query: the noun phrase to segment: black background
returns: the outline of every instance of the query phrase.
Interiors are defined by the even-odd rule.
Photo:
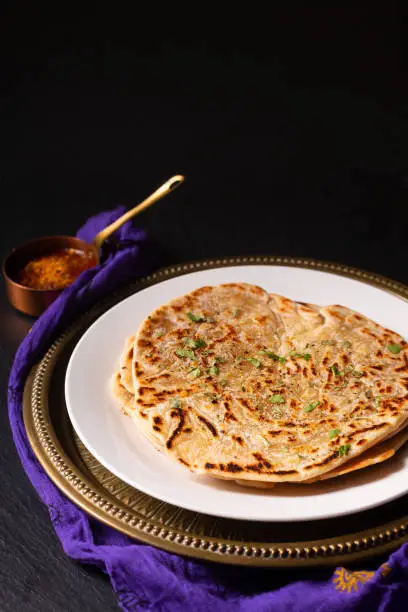
[[[149,210],[138,221],[159,244],[161,265],[208,257],[239,254],[273,254],[306,256],[359,266],[408,283],[406,247],[408,171],[407,108],[408,96],[403,51],[403,16],[390,1],[380,8],[348,3],[338,9],[330,3],[285,3],[285,10],[271,5],[267,13],[253,5],[221,15],[220,6],[194,5],[188,10],[151,4],[149,14],[138,6],[122,13],[113,2],[108,12],[91,3],[77,11],[71,3],[44,9],[36,2],[3,3],[1,21],[0,256],[25,239],[48,234],[72,234],[92,214],[115,205],[136,203],[172,174],[184,173],[187,182],[173,195]],[[0,442],[0,565],[2,610],[112,610],[117,608],[108,581],[96,571],[77,566],[64,555],[50,525],[49,518],[19,464],[9,430],[4,393],[14,351],[32,322],[11,310],[2,294],[0,301],[0,359],[2,392]],[[278,578],[283,584],[298,575],[286,574]]]

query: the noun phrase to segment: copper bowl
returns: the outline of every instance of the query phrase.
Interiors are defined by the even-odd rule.
[[[94,259],[94,266],[99,263],[99,252],[95,246],[75,237],[67,236],[52,236],[32,240],[13,249],[3,262],[2,270],[5,280],[6,294],[10,303],[19,311],[32,316],[39,316],[58,296],[63,290],[47,290],[28,288],[17,281],[19,273],[27,263],[37,257],[58,251],[66,248],[75,249]]]
[[[6,294],[10,303],[18,310],[29,315],[38,316],[54,301],[63,290],[51,290],[35,289],[24,286],[18,282],[19,273],[27,263],[37,257],[58,251],[65,248],[75,249],[94,259],[94,267],[99,263],[99,254],[102,245],[107,238],[126,222],[159,200],[166,196],[184,181],[184,177],[176,174],[162,185],[141,203],[125,213],[121,217],[99,232],[90,244],[78,238],[69,236],[51,236],[32,240],[14,249],[4,260],[2,268],[6,286]]]

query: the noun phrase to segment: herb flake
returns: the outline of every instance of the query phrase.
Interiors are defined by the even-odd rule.
[[[271,351],[267,350],[262,350],[258,353],[265,355],[275,361],[278,361],[282,364],[286,362],[286,358],[275,353]]]
[[[308,361],[311,359],[311,354],[307,353],[298,353],[294,351],[293,351],[289,353],[289,356],[296,358],[302,358]]]
[[[257,359],[253,357],[245,358],[247,359],[245,360],[249,362],[257,368],[260,368],[262,365],[262,363]]]
[[[307,413],[311,412],[321,404],[321,402],[319,401],[315,401],[310,403],[304,407],[303,411]]]
[[[184,358],[195,359],[195,355],[194,355],[193,351],[184,349],[177,349],[175,352],[176,355],[180,358]]]
[[[339,457],[344,456],[348,454],[351,447],[351,445],[350,444],[347,444],[340,446],[338,450],[338,455]]]
[[[213,366],[208,369],[210,370],[208,370],[211,375],[216,376],[219,374],[219,368],[215,365],[213,365]]]
[[[187,316],[191,321],[197,323],[206,321],[203,315],[196,315],[191,312],[187,312],[186,314]]]
[[[338,429],[332,429],[331,431],[330,429],[328,436],[329,434],[329,439],[332,439],[336,437],[341,434],[341,431]]]
[[[174,398],[173,397],[170,401],[170,404],[171,408],[176,409],[180,409],[181,407],[181,403],[180,399]]]
[[[401,349],[402,351],[402,346],[399,344],[391,344],[387,345],[387,348],[391,353],[396,354],[400,353]]]
[[[206,346],[206,342],[202,339],[201,338],[197,339],[188,338],[184,338],[183,341],[185,346],[192,348],[193,350],[204,347]]]
[[[190,370],[189,374],[193,379],[198,378],[201,374],[201,369],[198,367],[197,367]]]
[[[344,376],[344,372],[343,374],[339,369],[337,365],[332,365],[330,368],[330,369],[336,377],[337,376]]]
[[[276,404],[281,404],[285,403],[285,399],[282,395],[278,394],[273,394],[269,399],[270,402]]]

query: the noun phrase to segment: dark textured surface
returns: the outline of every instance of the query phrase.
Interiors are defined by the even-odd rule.
[[[401,56],[403,33],[390,3],[387,13],[322,9],[282,12],[267,22],[264,15],[254,15],[237,25],[234,20],[190,15],[190,25],[175,25],[166,15],[160,27],[154,18],[107,15],[65,15],[63,22],[39,13],[36,5],[25,3],[7,9],[7,2],[1,17],[0,205],[2,220],[1,257],[15,244],[42,234],[73,233],[88,216],[104,208],[136,202],[173,173],[182,172],[187,181],[179,191],[144,214],[140,221],[162,247],[161,264],[232,254],[282,254],[315,257],[363,267],[408,283],[406,259],[407,198],[408,194],[407,87]],[[44,509],[21,468],[10,436],[4,394],[13,353],[32,323],[10,309],[2,293],[0,302],[0,381],[1,385],[0,470],[0,577],[2,610],[112,610],[117,608],[108,582],[100,572],[80,567],[64,556]],[[295,575],[280,575],[279,583],[290,581]]]

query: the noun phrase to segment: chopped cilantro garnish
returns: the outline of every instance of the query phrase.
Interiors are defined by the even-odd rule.
[[[195,359],[195,355],[194,355],[193,351],[188,350],[184,349],[177,349],[175,352],[175,353],[178,357],[183,358]]]
[[[157,338],[163,337],[165,334],[166,333],[162,330],[161,330],[157,332],[156,335]]]
[[[296,358],[302,358],[308,361],[311,359],[311,354],[307,353],[301,354],[303,353],[298,353],[294,351],[293,351],[289,353],[289,356]]]
[[[350,341],[347,340],[342,343],[342,347],[343,349],[347,349],[351,348],[352,344]]]
[[[176,398],[172,398],[170,401],[170,405],[172,408],[179,409],[181,408],[181,402],[180,400]]]
[[[339,457],[347,455],[351,447],[351,445],[350,444],[346,444],[341,446],[340,446],[338,450],[338,455]]]
[[[245,360],[249,362],[257,368],[260,368],[262,365],[262,363],[257,359],[253,357],[245,358],[247,359]]]
[[[187,312],[187,316],[192,322],[196,322],[196,323],[205,321],[205,319],[203,315],[195,315],[191,312]]]
[[[337,365],[334,365],[330,367],[330,369],[336,377],[337,376],[344,376],[344,372],[343,374],[339,369]]]
[[[386,346],[390,352],[394,354],[398,354],[402,349],[402,346],[398,344],[390,344]]]
[[[185,346],[192,348],[194,350],[206,346],[206,342],[202,339],[201,338],[197,339],[188,338],[184,338],[183,341]]]
[[[329,438],[332,439],[336,437],[341,434],[341,431],[338,429],[333,429],[329,431]]]
[[[282,395],[278,394],[273,394],[270,398],[269,396],[269,401],[275,404],[281,404],[285,403],[285,399]]]
[[[262,350],[258,352],[260,353],[258,354],[263,354],[272,359],[275,361],[278,361],[283,364],[284,363],[286,362],[286,358],[278,355],[275,353],[271,351],[266,350]]]
[[[241,310],[239,309],[235,309],[233,313],[233,317],[235,318],[238,317],[241,312]]]
[[[189,375],[193,378],[198,378],[201,374],[201,369],[197,367],[198,368],[192,368],[194,369],[190,370]]]
[[[222,380],[220,380],[219,383],[220,386],[225,387],[228,383],[228,381],[224,379]]]
[[[219,373],[219,368],[215,365],[210,368],[209,369],[209,373],[214,376],[217,376]]]
[[[225,363],[226,361],[226,359],[222,357],[218,356],[216,356],[215,359],[215,363]]]
[[[204,322],[211,323],[215,323],[216,321],[213,317],[209,316],[206,316],[206,317],[201,314],[196,315],[191,312],[187,312],[186,315],[192,322],[199,323]]]
[[[303,410],[304,412],[308,413],[312,411],[322,403],[319,401],[314,401],[305,406]]]

